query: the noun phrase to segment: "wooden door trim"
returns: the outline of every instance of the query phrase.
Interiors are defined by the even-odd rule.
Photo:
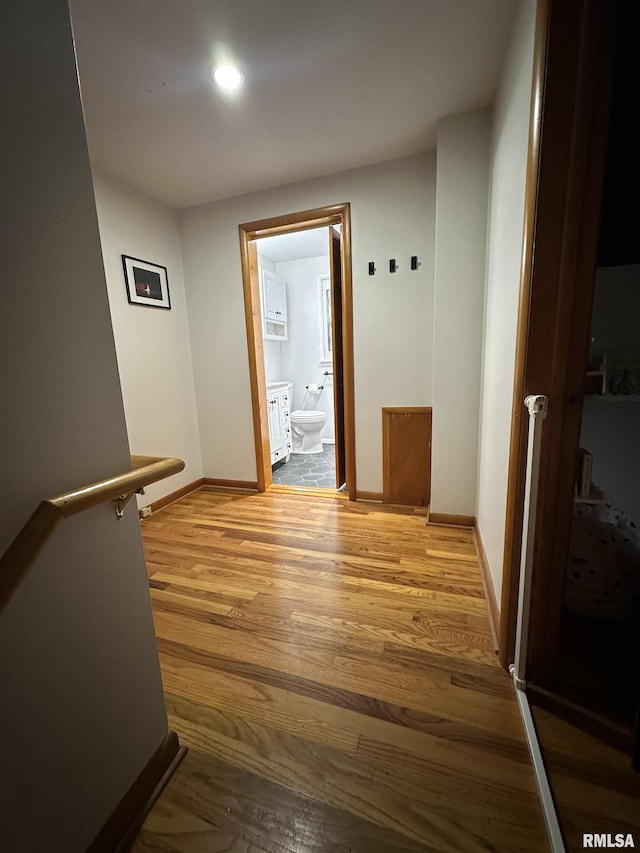
[[[254,242],[257,238],[334,225],[341,225],[342,307],[344,378],[345,437],[345,467],[348,495],[351,500],[356,500],[355,425],[355,405],[353,351],[353,313],[350,206],[348,202],[239,224],[239,231],[248,351],[258,490],[265,491],[272,483],[265,383],[261,380],[264,375],[264,345],[262,332],[258,275],[257,250]]]
[[[240,244],[246,327],[250,378],[252,413],[256,459],[256,469],[258,491],[263,492],[272,481],[270,459],[270,441],[268,423],[266,388],[264,382],[259,381],[259,377],[264,375],[264,347],[260,303],[257,252],[254,242],[242,230],[240,225]]]
[[[576,464],[575,451],[580,429],[584,376],[595,271],[611,76],[613,21],[606,0],[568,0],[560,5],[541,0],[538,11],[533,107],[529,158],[517,351],[513,401],[500,635],[500,662],[506,667],[513,659],[519,575],[527,428],[522,400],[530,393],[545,393],[550,400],[542,447],[534,557],[528,669],[531,677],[547,684],[552,676],[557,653],[565,566],[568,554]]]
[[[514,661],[520,555],[524,506],[524,491],[526,456],[526,421],[524,417],[524,384],[533,258],[543,99],[546,66],[550,0],[538,0],[536,12],[529,138],[525,190],[523,237],[512,406],[503,564],[498,651],[500,663],[506,669]]]
[[[282,215],[241,224],[239,227],[247,233],[250,239],[300,231],[332,225],[341,224],[344,214],[349,208],[349,203],[344,203],[319,208],[315,208],[295,213]]]
[[[333,225],[328,228],[329,240],[331,322],[333,383],[335,460],[336,489],[340,489],[346,480],[345,455],[345,422],[344,399],[344,371],[342,315],[342,236]],[[339,324],[336,319],[338,315],[336,308],[340,309],[340,319]],[[339,259],[336,264],[336,248],[338,249]],[[339,272],[335,267],[339,266]]]
[[[346,203],[341,215],[342,237],[342,289],[343,335],[343,367],[345,430],[345,468],[348,498],[355,501],[357,496],[356,485],[355,403],[354,363],[353,310],[352,275],[351,230],[350,205]]]

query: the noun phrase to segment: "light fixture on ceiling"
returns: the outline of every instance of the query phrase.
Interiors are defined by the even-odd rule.
[[[222,65],[212,68],[212,76],[216,84],[225,91],[230,92],[235,92],[241,87],[244,81],[244,75],[237,67],[230,65]]]

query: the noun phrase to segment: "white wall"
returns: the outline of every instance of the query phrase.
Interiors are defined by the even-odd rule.
[[[185,461],[185,468],[180,474],[147,487],[145,495],[137,497],[140,507],[203,477],[186,307],[179,228],[176,213],[123,184],[105,173],[94,171],[94,183],[101,241],[129,442],[133,454],[178,457]],[[169,310],[129,304],[125,288],[122,260],[122,254],[166,266],[171,305]]]
[[[0,549],[2,553],[42,499],[129,469],[129,453],[107,297],[66,0],[3,4],[0,11],[0,52],[4,69],[0,85],[0,111],[3,117],[0,166],[2,206],[0,273],[3,283],[0,365],[2,502],[0,510]],[[3,850],[78,853],[85,850],[162,741],[167,727],[139,525],[133,507],[119,522],[108,504],[63,521],[0,618],[0,822]]]
[[[332,369],[331,364],[322,364],[322,339],[321,298],[318,277],[330,271],[329,255],[318,257],[276,263],[277,275],[287,283],[288,340],[281,344],[283,355],[283,377],[293,383],[292,410],[311,408],[328,413],[327,421],[322,432],[322,438],[334,440],[333,377],[323,377],[323,371]],[[305,386],[310,383],[322,384],[325,388],[319,397],[305,400]]]
[[[640,397],[608,396],[585,396],[580,444],[593,453],[593,479],[636,525],[640,525],[640,442]],[[594,354],[610,353],[640,355],[640,264],[601,268],[597,271],[591,332],[594,341],[592,347]]]
[[[270,340],[264,340],[264,353],[265,375],[266,381],[284,381],[280,379],[284,374],[284,370],[282,364],[282,343]]]
[[[255,481],[256,473],[238,232],[240,223],[347,201],[351,202],[353,266],[357,489],[382,492],[381,407],[397,405],[430,405],[432,374],[433,274],[435,207],[435,155],[427,153],[181,211],[180,216],[186,281],[188,286],[190,328],[205,476]],[[418,254],[422,265],[417,271],[409,271],[409,257]],[[388,273],[388,258],[397,258],[400,269],[396,274]],[[377,275],[368,277],[368,261],[376,261]]]
[[[477,520],[484,544],[498,602],[500,598],[502,583],[508,466],[520,271],[522,249],[524,200],[532,77],[536,2],[532,0],[522,0],[511,41],[493,114],[488,238],[480,425]]]
[[[436,215],[434,364],[431,512],[476,516],[479,404],[481,367],[489,161],[490,111],[485,109],[447,117],[438,123]]]

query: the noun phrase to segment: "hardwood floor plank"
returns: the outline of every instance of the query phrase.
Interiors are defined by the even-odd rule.
[[[371,624],[374,620],[356,622],[342,616],[336,617],[294,612],[290,615],[292,620],[301,624],[355,636],[376,638],[383,642],[392,642],[455,657],[459,656],[461,649],[465,649],[470,657],[479,662],[490,663],[494,656],[492,640],[490,634],[483,635],[446,626],[430,624],[429,629],[420,633],[403,629],[402,623],[394,628],[382,627],[378,624]]]
[[[224,710],[231,707],[245,720],[258,722],[271,728],[304,736],[306,739],[326,744],[351,755],[355,754],[358,741],[358,734],[341,727],[338,715],[328,713],[322,702],[299,694],[288,695],[282,689],[254,679],[243,678],[226,673],[219,668],[213,671],[206,667],[186,664],[184,660],[163,655],[163,683],[167,693],[188,699],[193,703],[211,709]]]
[[[640,834],[640,775],[633,770],[628,756],[545,710],[534,706],[533,713],[557,804],[558,814],[570,851],[582,849],[582,836],[583,832],[600,833],[631,833],[637,846]]]
[[[540,823],[536,829],[515,802],[507,815],[495,810],[484,799],[480,802],[453,797],[436,786],[423,791],[401,778],[380,774],[353,758],[333,749],[241,719],[232,713],[194,707],[181,699],[179,707],[187,710],[177,714],[171,704],[170,723],[182,732],[186,744],[251,773],[287,787],[413,840],[448,852],[487,849],[507,850],[514,840],[523,842],[514,847],[519,850],[547,850],[544,829]],[[518,832],[516,824],[521,819],[524,829]]]
[[[227,576],[250,580],[245,586],[254,585],[253,595],[272,592],[275,586],[280,597],[288,596],[296,600],[309,599],[309,586],[314,587],[318,594],[333,594],[340,589],[342,594],[356,596],[356,606],[378,606],[382,603],[392,608],[432,607],[435,611],[452,610],[486,617],[487,612],[485,600],[476,594],[467,597],[459,588],[455,593],[423,586],[410,586],[407,581],[422,583],[429,577],[434,577],[436,583],[446,583],[440,574],[431,575],[425,571],[422,576],[406,574],[397,580],[383,580],[375,576],[370,567],[361,574],[349,574],[353,567],[327,561],[319,566],[289,559],[286,563],[253,559],[235,554],[227,558],[216,551],[216,557],[209,557],[210,552],[199,554],[201,562],[182,557],[173,560],[174,565],[151,564],[156,572],[172,576],[160,580],[189,586],[193,589],[218,590],[220,578]],[[188,578],[183,577],[185,572],[189,573]]]
[[[222,616],[228,616],[234,609],[233,605],[221,603],[217,601],[204,599],[200,598],[197,603],[197,608],[200,613],[215,614]],[[152,586],[154,600],[167,603],[172,602],[179,605],[185,601],[185,596],[165,585],[163,589],[156,586]]]
[[[181,661],[206,667],[215,678],[215,672],[227,672],[296,694],[336,706],[346,712],[353,712],[354,717],[341,720],[341,725],[359,735],[380,736],[380,727],[373,726],[367,717],[394,725],[384,729],[384,737],[391,742],[404,748],[410,739],[417,749],[421,733],[430,736],[425,742],[425,749],[434,750],[432,737],[466,746],[472,751],[478,749],[486,752],[481,759],[501,763],[495,753],[523,763],[528,761],[528,752],[521,732],[511,739],[505,735],[486,732],[482,729],[387,702],[349,690],[332,687],[307,678],[290,676],[280,671],[204,652],[176,643],[160,640],[159,645],[162,661],[168,656]],[[326,708],[317,712],[325,718],[331,716]],[[289,696],[284,702],[291,704],[293,699]],[[460,762],[459,755],[454,761]]]
[[[154,808],[134,846],[135,853],[159,853],[165,851],[172,853],[179,851],[186,853],[207,853],[211,851],[218,853],[234,850],[240,852],[243,848],[242,839],[227,832],[221,831],[220,827],[201,818],[185,807],[171,801],[168,797],[163,795]],[[249,850],[248,842],[244,842],[244,850]],[[254,846],[253,851],[265,850]]]
[[[202,650],[268,667],[277,662],[279,668],[295,676],[307,676],[332,686],[370,694],[382,700],[434,714],[441,713],[449,718],[472,724],[481,719],[484,727],[497,733],[521,731],[520,718],[515,714],[513,701],[478,693],[472,705],[461,692],[451,688],[450,680],[432,672],[425,674],[359,655],[338,654],[328,659],[322,650],[264,638],[200,622],[179,615],[155,611],[156,634],[160,639],[171,640]]]
[[[237,767],[218,760],[203,752],[191,750],[176,777],[176,784],[165,797],[177,818],[172,821],[174,827],[181,818],[182,803],[187,802],[204,827],[220,826],[225,838],[239,839],[247,847],[196,847],[192,853],[225,850],[252,853],[263,850],[293,853],[371,853],[435,853],[439,848],[417,843],[401,835],[310,798]],[[143,853],[144,848],[139,851],[136,846],[133,853]],[[211,841],[220,843],[214,834]],[[180,851],[189,849],[180,845]]]
[[[420,726],[420,715],[413,720],[400,709],[380,708],[371,698],[343,691],[329,691],[323,685],[304,679],[288,678],[274,670],[251,666],[234,667],[234,661],[208,656],[190,656],[188,664],[183,656],[177,657],[175,647],[169,651],[163,644],[162,656],[165,687],[169,693],[186,697],[206,707],[221,709],[231,707],[242,716],[340,749],[347,754],[353,754],[359,737],[379,737],[400,750],[410,746],[417,755],[445,766],[450,765],[473,775],[483,784],[491,780],[507,784],[515,790],[523,785],[522,767],[498,754],[498,747],[504,744],[495,740],[483,741],[479,730],[468,727],[458,746],[455,741],[441,738],[439,728],[430,733],[428,726]],[[524,781],[529,783],[527,790],[534,791],[533,779],[525,774]],[[519,760],[524,759],[524,744],[521,737]],[[257,681],[261,688],[251,687],[250,681]]]
[[[301,590],[299,584],[291,584],[288,580],[275,577],[268,580],[252,575],[235,573],[241,587],[251,585],[264,590],[255,594],[253,598],[246,594],[244,603],[237,608],[247,616],[256,613],[282,615],[297,612],[322,615],[335,613],[337,603],[343,616],[357,621],[366,614],[367,621],[372,621],[378,626],[394,629],[401,625],[419,635],[427,633],[430,626],[463,630],[468,627],[476,635],[490,638],[490,631],[485,610],[473,599],[462,598],[433,606],[427,601],[397,594],[382,596],[368,593],[363,587],[356,593],[347,593],[327,585],[314,585],[312,596],[309,589]],[[161,584],[166,589],[192,596],[191,590],[201,589],[200,595],[204,598],[211,597],[205,591],[214,589],[228,575],[219,572],[214,583],[198,578],[180,582],[163,573],[157,573],[154,577],[154,583]],[[467,600],[473,606],[466,606]]]
[[[451,683],[456,686],[467,689],[471,692],[480,692],[495,696],[499,696],[508,700],[513,694],[514,687],[512,681],[507,678],[496,679],[488,674],[475,673],[471,674],[465,673],[459,673],[455,671],[451,673]]]
[[[404,740],[405,749],[397,743],[380,741],[362,736],[359,741],[356,757],[362,764],[371,768],[372,773],[395,777],[401,782],[406,782],[420,789],[434,789],[466,799],[470,802],[482,801],[484,809],[494,809],[497,814],[516,807],[519,821],[537,823],[539,804],[535,783],[527,774],[523,781],[522,766],[514,762],[500,761],[497,766],[488,767],[489,755],[477,752],[472,763],[469,751],[462,749],[453,750],[450,744],[445,744],[443,749],[437,749],[441,745],[433,739],[426,754],[411,748],[409,737]]]
[[[483,602],[475,598],[437,594],[429,598],[402,594],[396,585],[388,585],[384,594],[363,584],[354,590],[321,584],[307,583],[304,588],[307,594],[283,588],[273,591],[259,592],[252,601],[252,607],[272,605],[276,603],[285,603],[293,610],[309,613],[320,613],[335,612],[337,594],[341,613],[354,613],[357,619],[364,615],[370,618],[380,618],[385,623],[417,623],[421,619],[434,618],[442,622],[447,621],[453,625],[472,625],[475,630],[484,633],[487,629],[487,617]],[[313,594],[309,595],[308,585],[313,585]]]
[[[545,832],[512,684],[496,662],[471,530],[426,526],[426,511],[290,493],[237,494],[199,490],[145,520],[142,526],[169,721],[190,753],[145,824],[135,852],[199,853],[204,850],[363,853],[464,853],[468,851],[546,851]]]
[[[281,615],[274,616],[242,609],[232,609],[227,617],[205,612],[186,596],[171,601],[161,600],[152,592],[152,598],[156,612],[163,612],[179,614],[207,625],[218,625],[234,631],[256,634],[266,639],[285,642],[290,644],[295,642],[298,646],[320,649],[337,654],[353,652],[365,652],[383,654],[383,640],[348,636],[337,636],[335,632],[318,627],[312,630],[299,625],[287,618],[290,613],[288,609]]]

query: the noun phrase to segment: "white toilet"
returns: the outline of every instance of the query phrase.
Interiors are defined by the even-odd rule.
[[[315,410],[298,410],[291,412],[290,417],[292,432],[292,454],[315,454],[324,452],[321,437],[321,432],[327,420],[327,412]]]

